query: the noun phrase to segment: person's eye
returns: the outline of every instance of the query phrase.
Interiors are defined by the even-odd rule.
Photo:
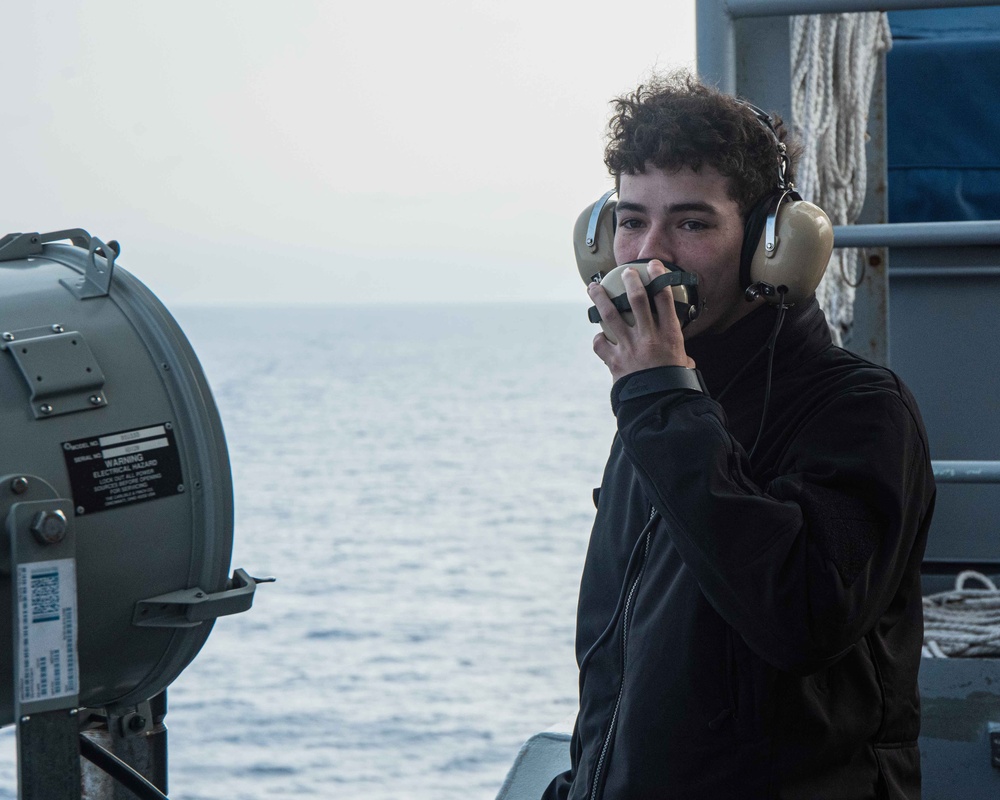
[[[700,231],[709,228],[708,224],[702,221],[692,219],[690,220],[685,220],[680,227],[685,230],[692,231]]]
[[[642,224],[640,220],[633,218],[624,218],[626,219],[619,220],[618,227],[628,230],[634,230],[640,228]]]

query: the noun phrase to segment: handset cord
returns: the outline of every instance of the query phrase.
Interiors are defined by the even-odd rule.
[[[146,778],[131,766],[106,749],[85,736],[81,733],[79,739],[80,755],[90,761],[139,798],[143,800],[168,800],[167,796]]]
[[[755,442],[748,455],[748,459],[752,459],[761,439],[765,425],[770,399],[773,369],[773,364],[776,341],[784,320],[788,306],[784,302],[784,293],[778,308],[778,313],[772,333],[766,345],[769,351],[764,401],[759,429]]]
[[[748,370],[756,361],[768,348],[768,343],[765,343],[750,357],[730,380],[714,399],[718,402],[721,402],[722,398],[727,394],[730,389]]]

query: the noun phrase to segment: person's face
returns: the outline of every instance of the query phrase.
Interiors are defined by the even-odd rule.
[[[618,265],[639,259],[656,258],[673,263],[699,276],[698,295],[705,305],[699,317],[684,329],[685,340],[703,333],[720,333],[758,305],[745,301],[739,280],[739,265],[744,225],[738,205],[727,193],[728,181],[713,168],[703,167],[698,173],[687,167],[672,173],[647,164],[645,173],[620,175],[617,210],[617,228],[614,243],[615,260]]]

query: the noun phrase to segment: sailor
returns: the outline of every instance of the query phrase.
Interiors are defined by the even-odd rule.
[[[572,769],[551,781],[544,800],[784,798],[918,798],[920,794],[918,669],[922,637],[920,566],[935,493],[925,431],[915,401],[896,374],[834,345],[810,277],[806,294],[792,303],[783,286],[755,279],[762,236],[780,238],[796,152],[781,121],[680,73],[656,79],[615,101],[605,159],[618,191],[613,252],[617,265],[649,259],[645,276],[631,267],[621,275],[632,319],[628,319],[596,281],[587,290],[608,332],[596,335],[593,349],[610,370],[617,431],[596,499],[597,511],[581,583],[577,627],[580,706],[571,746]],[[677,269],[698,275],[698,315],[682,329],[670,288],[649,296],[642,282]]]

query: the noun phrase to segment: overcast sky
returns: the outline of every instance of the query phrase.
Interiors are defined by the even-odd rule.
[[[123,245],[121,263],[169,304],[266,303],[409,303],[525,300],[583,301],[570,246],[571,225],[579,211],[611,185],[601,162],[609,99],[659,69],[694,66],[694,2],[550,2],[539,0],[380,2],[225,0],[64,0],[45,4],[5,4],[0,62],[4,93],[0,138],[4,162],[0,233],[82,227],[105,240],[117,237]]]

